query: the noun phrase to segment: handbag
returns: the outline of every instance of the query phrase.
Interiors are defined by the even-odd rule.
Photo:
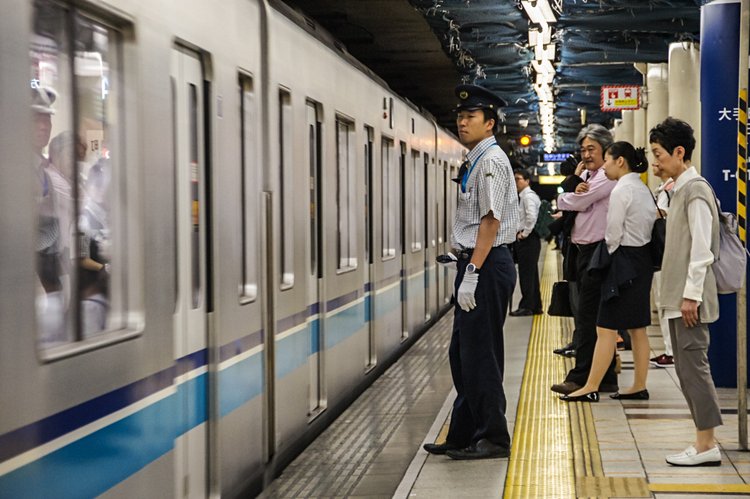
[[[743,286],[746,273],[745,269],[747,256],[745,247],[737,235],[737,221],[735,215],[730,212],[722,212],[721,207],[711,184],[701,176],[697,179],[704,181],[712,190],[719,218],[719,231],[720,239],[719,254],[715,256],[715,260],[711,266],[716,280],[718,294],[730,294],[738,292]]]
[[[572,317],[573,315],[570,304],[569,289],[569,281],[560,281],[553,284],[550,304],[548,308],[547,314],[551,316]]]
[[[650,251],[652,259],[653,271],[660,271],[664,253],[666,238],[666,219],[663,214],[661,209],[659,209],[655,198],[652,197],[657,208],[658,217],[654,222],[652,229],[650,245]]]

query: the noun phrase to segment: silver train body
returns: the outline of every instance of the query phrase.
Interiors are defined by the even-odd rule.
[[[223,2],[122,0],[73,2],[3,0],[0,21],[0,159],[4,174],[0,189],[0,278],[0,497],[230,497],[257,492],[448,307],[453,277],[435,265],[435,256],[445,252],[455,203],[453,182],[464,150],[456,139],[353,60],[312,23],[279,5],[256,0],[228,0]],[[94,247],[78,241],[93,179],[105,178],[107,225],[91,236],[100,244],[98,265],[108,273],[104,326],[89,330],[89,292],[83,289],[79,258],[48,287],[40,266],[40,201],[48,192],[47,159],[29,161],[35,146],[35,115],[51,116],[51,136],[76,129],[82,149],[73,162],[79,182],[69,182],[71,233],[68,250],[77,255]],[[44,95],[55,103],[35,103],[40,89],[55,88]],[[51,144],[39,156],[52,155]]]

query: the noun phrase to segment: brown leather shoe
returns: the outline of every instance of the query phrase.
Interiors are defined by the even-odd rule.
[[[575,391],[581,388],[581,386],[574,382],[570,381],[565,381],[559,384],[555,384],[551,386],[551,390],[557,393],[566,395]]]

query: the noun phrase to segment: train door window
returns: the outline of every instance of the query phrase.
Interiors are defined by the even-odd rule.
[[[292,288],[294,284],[294,276],[293,261],[294,249],[293,226],[293,214],[294,198],[292,190],[293,180],[292,155],[293,145],[293,135],[291,94],[286,90],[280,88],[279,95],[279,171],[280,225],[281,279],[280,288],[284,290]]]
[[[310,275],[315,280],[322,277],[322,270],[320,266],[320,255],[322,244],[320,236],[320,222],[321,216],[320,191],[321,139],[321,124],[318,108],[319,104],[312,101],[307,101],[307,131],[308,149],[309,189],[310,239]]]
[[[338,270],[349,270],[357,267],[356,248],[356,232],[354,227],[356,210],[355,195],[355,170],[354,165],[355,161],[354,146],[355,139],[353,123],[341,117],[337,117],[337,132],[336,136],[337,152],[337,187],[336,194],[337,214]]]
[[[32,137],[32,165],[35,175],[33,194],[36,200],[37,232],[35,246],[37,335],[43,358],[49,360],[121,339],[142,326],[132,277],[137,260],[128,244],[137,236],[128,237],[128,188],[117,129],[122,128],[121,71],[122,33],[107,24],[63,3],[47,0],[37,0],[33,8],[33,32],[30,45],[31,111],[34,130]],[[73,349],[64,347],[89,339]]]
[[[241,303],[249,303],[257,299],[258,289],[258,261],[260,250],[258,243],[259,239],[258,224],[260,209],[260,180],[259,167],[260,163],[259,132],[259,125],[256,94],[253,79],[249,76],[240,73],[239,78],[241,153],[241,235],[242,255],[241,280],[239,289]]]
[[[369,126],[365,126],[364,164],[365,166],[365,191],[364,207],[365,235],[365,261],[370,264],[373,262],[371,243],[372,239],[371,227],[372,221],[372,202],[373,156],[372,150],[374,137],[374,132],[373,128]]]
[[[423,165],[421,159],[421,155],[419,151],[412,151],[411,179],[412,193],[410,206],[412,226],[411,237],[411,250],[414,252],[421,250],[423,246],[422,240],[423,232],[423,222],[424,216],[423,212],[424,204],[424,188]]]
[[[386,137],[382,137],[381,144],[381,217],[382,259],[387,259],[394,258],[396,253],[395,245],[396,243],[396,227],[394,219],[396,185],[394,184],[396,175],[395,171],[394,142]]]

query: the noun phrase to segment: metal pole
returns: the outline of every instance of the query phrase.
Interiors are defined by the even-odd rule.
[[[750,56],[749,32],[750,28],[750,0],[741,0],[740,24],[738,117],[737,175],[738,183],[737,208],[739,232],[742,241],[747,247],[747,217],[746,213],[747,189],[747,134],[748,60]],[[746,305],[746,283],[737,295],[737,364],[738,428],[740,449],[748,450],[747,415],[747,328]]]

